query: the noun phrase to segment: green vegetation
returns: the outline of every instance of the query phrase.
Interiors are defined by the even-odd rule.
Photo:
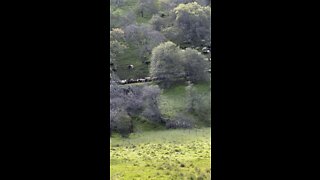
[[[140,59],[139,54],[139,48],[132,44],[131,43],[125,51],[125,53],[121,53],[118,57],[119,61],[117,61],[117,74],[120,79],[128,79],[130,78],[135,79],[149,76],[149,66],[145,64],[141,63],[144,62]],[[138,24],[147,24],[150,19],[153,16],[147,15],[143,17],[139,16],[137,12],[133,11],[136,9],[137,5],[137,1],[135,0],[127,0],[125,1],[124,1],[122,6],[118,7],[114,7],[111,3],[111,11],[112,13],[117,15],[120,17],[128,15],[129,12],[133,12],[136,17],[135,22]],[[134,65],[135,69],[128,71],[128,65]]]
[[[186,92],[186,83],[182,82],[168,89],[163,90],[160,96],[159,101],[159,105],[162,115],[167,118],[171,118],[175,117],[178,113],[180,113],[184,112],[187,103]],[[147,120],[144,118],[139,117],[135,117],[133,120],[134,126],[134,131],[143,132],[141,131],[163,130],[164,126],[160,124],[151,122]],[[198,93],[203,93],[205,94],[205,98],[210,98],[210,87],[208,83],[203,83],[201,84],[197,84],[196,83],[195,88]],[[136,83],[138,84],[134,84],[134,86],[140,86],[144,83]]]
[[[138,48],[137,48],[132,45],[130,45],[128,49],[126,49],[125,53],[120,54],[117,68],[117,75],[118,75],[120,79],[131,79],[129,78],[135,79],[149,76],[149,66],[145,64],[143,64],[138,55]],[[134,65],[135,68],[131,70],[128,70],[128,65]]]
[[[210,179],[211,175],[210,155],[211,155],[211,128],[204,128],[206,129],[194,130],[176,130],[152,131],[141,133],[135,133],[131,134],[129,139],[124,139],[120,137],[114,137],[110,139],[111,144],[110,148],[111,164],[110,169],[111,175],[110,179],[112,180],[131,179],[129,180],[138,179],[189,179],[193,178],[204,179]]]
[[[161,111],[165,117],[170,118],[174,117],[177,113],[182,112],[183,112],[186,107],[187,100],[186,95],[186,91],[185,86],[186,88],[186,83],[180,83],[168,89],[164,90],[160,97],[160,107]],[[201,93],[205,93],[206,98],[210,98],[210,88],[208,83],[205,83],[201,84],[196,84],[195,87],[197,92]]]
[[[110,0],[111,5],[110,40],[110,137],[111,144],[110,149],[110,160],[111,180],[183,179],[199,180],[204,179],[211,179],[211,85],[210,79],[211,65],[211,0]]]

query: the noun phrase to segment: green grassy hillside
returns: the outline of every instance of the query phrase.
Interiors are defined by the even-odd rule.
[[[162,114],[165,118],[169,118],[170,120],[172,118],[179,113],[184,111],[186,107],[186,84],[184,83],[180,83],[168,89],[163,90],[160,96],[159,102],[159,106]],[[161,130],[165,129],[163,126],[155,123],[151,123],[151,122],[145,119],[138,117],[133,119],[134,129],[135,133],[136,131],[140,132],[156,130]],[[196,90],[200,93],[204,93],[209,99],[210,97],[210,85],[206,83],[202,83],[204,84],[195,84],[194,86]],[[139,86],[143,84],[136,83],[138,84],[134,84],[135,86]]]
[[[185,87],[186,89],[186,84],[184,83],[180,83],[182,84],[177,84],[174,86],[168,89],[164,90],[160,97],[160,107],[162,114],[166,117],[170,118],[174,117],[177,113],[181,112],[185,109],[186,105],[186,92]],[[196,90],[200,93],[205,93],[205,94],[209,99],[210,97],[210,85],[206,83],[202,84],[195,84],[194,86]]]
[[[133,78],[131,79],[143,78],[149,76],[149,66],[143,63],[144,62],[140,59],[139,59],[137,47],[131,46],[133,45],[129,45],[125,52],[118,57],[117,66],[117,74],[120,79],[126,79]],[[134,9],[135,9],[137,1],[135,0],[126,0],[123,6],[117,7],[111,6],[111,11],[123,16]],[[142,17],[137,14],[136,23],[139,24],[148,23],[152,16],[148,15]],[[134,65],[134,69],[130,70],[128,69],[128,65]]]
[[[144,64],[142,60],[139,59],[137,48],[133,47],[134,46],[129,46],[125,51],[125,53],[121,54],[119,57],[119,61],[117,61],[117,75],[118,75],[120,79],[128,79],[133,78],[131,79],[143,78],[149,76],[149,65]],[[133,65],[134,67],[134,69],[128,69],[128,65]]]
[[[110,150],[111,159],[110,160],[111,165],[110,168],[111,175],[110,179],[115,180],[128,179],[132,180],[145,179],[167,179],[201,179],[211,179],[210,157],[211,153],[211,131],[210,127],[205,129],[197,130],[171,130],[147,132],[136,134],[131,134],[130,139],[125,139],[118,137],[114,137],[110,139],[111,143]]]

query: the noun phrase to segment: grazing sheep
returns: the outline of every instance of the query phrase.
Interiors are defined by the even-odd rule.
[[[144,61],[144,64],[148,65],[152,62],[149,61]]]
[[[127,80],[120,80],[120,84],[126,84],[127,82]]]
[[[134,83],[136,81],[132,79],[130,79],[129,78],[128,83]]]
[[[128,69],[133,69],[135,67],[132,65],[128,65]]]
[[[202,49],[202,52],[205,54],[210,53],[210,52],[209,48],[205,47]]]

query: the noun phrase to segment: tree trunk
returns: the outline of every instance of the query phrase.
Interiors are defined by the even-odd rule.
[[[133,124],[132,120],[130,121],[129,132],[132,133],[133,133]]]

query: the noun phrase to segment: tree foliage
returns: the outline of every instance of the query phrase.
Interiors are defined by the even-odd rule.
[[[201,44],[201,40],[205,39],[206,40],[212,39],[211,38],[211,8],[206,6],[202,6],[195,2],[191,3],[185,4],[180,4],[173,10],[175,14],[176,21],[175,26],[181,30],[181,35],[184,42]]]
[[[187,101],[186,112],[191,114],[195,116],[198,120],[200,122],[208,126],[211,126],[211,98],[208,98],[208,96],[198,92],[194,87],[192,83],[190,83],[186,88],[186,93]]]
[[[181,50],[175,44],[169,41],[161,44],[155,48],[154,48],[152,52],[151,61],[150,72],[151,76],[160,78],[162,81],[162,85],[165,87],[169,87],[172,83],[176,81],[179,76],[184,74],[184,69],[182,60],[179,51]]]
[[[153,48],[160,44],[160,43],[165,41],[165,38],[160,32],[153,30],[150,26],[133,24],[126,27],[125,28],[125,37],[127,42],[139,48],[139,58],[144,60],[144,59],[150,55]]]
[[[110,63],[115,63],[116,59],[117,59],[118,55],[122,54],[127,47],[124,37],[124,31],[122,29],[118,28],[115,28],[110,31]]]
[[[194,83],[200,82],[204,82],[209,80],[209,75],[205,70],[209,68],[210,66],[208,62],[206,61],[204,56],[196,50],[188,48],[186,50],[182,50],[182,57],[186,75],[188,78],[188,80]]]
[[[110,84],[110,125],[111,131],[119,132],[125,136],[133,131],[133,126],[132,119],[137,116],[142,116],[146,118],[150,121],[157,123],[161,123],[161,114],[158,105],[158,100],[160,93],[159,87],[155,86],[122,86],[115,84]]]

